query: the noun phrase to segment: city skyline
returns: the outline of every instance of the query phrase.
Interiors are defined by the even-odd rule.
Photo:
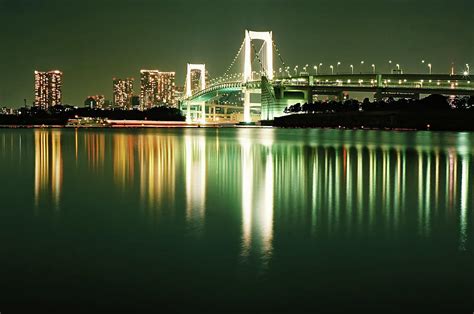
[[[12,75],[0,78],[0,105],[22,105],[24,97],[32,104],[31,73],[35,69],[60,69],[66,74],[68,83],[64,87],[64,103],[81,104],[87,95],[99,93],[111,98],[110,77],[136,77],[137,69],[148,68],[177,72],[176,85],[184,85],[186,63],[206,63],[211,78],[222,74],[231,61],[242,39],[244,29],[272,30],[287,64],[291,65],[311,63],[334,64],[339,61],[344,65],[355,64],[361,60],[383,67],[389,59],[402,63],[404,67],[422,70],[421,58],[434,65],[433,70],[447,72],[454,61],[458,72],[464,64],[474,62],[474,40],[468,27],[474,4],[469,0],[439,1],[381,1],[365,0],[356,4],[343,1],[258,1],[231,1],[224,7],[217,1],[211,0],[195,3],[187,1],[141,1],[139,6],[128,0],[108,1],[66,1],[0,0],[0,27],[10,30],[3,36],[3,46],[10,49],[0,49],[3,70]],[[131,16],[121,23],[107,23],[115,16]],[[126,44],[119,43],[122,36],[129,39]],[[156,12],[162,12],[159,18]]]

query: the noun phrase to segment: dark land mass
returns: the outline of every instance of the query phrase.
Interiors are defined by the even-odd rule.
[[[420,100],[408,100],[404,99],[398,100],[389,99],[386,101],[370,102],[367,98],[361,103],[355,100],[348,100],[344,102],[319,102],[311,104],[296,104],[284,110],[291,115],[276,118],[271,125],[278,127],[336,128],[402,129],[431,130],[460,131],[474,131],[474,97],[457,98],[450,101],[446,97],[439,95],[432,95]]]
[[[179,109],[167,107],[156,107],[145,111],[133,110],[119,110],[121,109],[108,110],[84,108],[76,108],[58,105],[60,106],[55,106],[48,110],[43,110],[35,107],[29,108],[22,108],[19,115],[0,115],[0,125],[16,125],[20,126],[35,125],[54,125],[63,126],[67,124],[68,120],[78,117],[105,118],[116,120],[141,120],[164,121],[185,121],[185,118]]]

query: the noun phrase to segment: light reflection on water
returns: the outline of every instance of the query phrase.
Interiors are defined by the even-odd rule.
[[[199,235],[205,231],[209,210],[240,211],[241,231],[241,257],[245,260],[254,253],[265,263],[272,257],[274,234],[287,223],[309,228],[313,237],[329,237],[343,234],[352,235],[382,234],[395,236],[401,232],[411,232],[413,221],[418,236],[429,238],[436,232],[436,225],[456,226],[459,250],[465,250],[471,245],[473,200],[472,169],[474,134],[462,133],[405,133],[315,130],[309,132],[296,130],[286,135],[284,130],[212,130],[140,131],[135,132],[38,130],[34,132],[34,203],[37,208],[47,199],[55,209],[61,208],[63,190],[69,189],[63,179],[74,166],[90,177],[86,184],[94,185],[94,177],[99,176],[132,199],[139,198],[138,205],[159,218],[164,212],[185,212],[185,221],[191,234]],[[27,143],[18,141],[15,133],[3,134],[0,142],[2,156],[8,152],[19,154]]]
[[[56,130],[51,132],[39,130],[35,132],[35,156],[34,197],[35,205],[38,206],[41,199],[42,194],[48,192],[54,207],[58,210],[60,199],[63,180],[63,164],[61,142],[61,132]]]

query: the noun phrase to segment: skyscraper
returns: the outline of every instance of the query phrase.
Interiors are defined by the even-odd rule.
[[[159,72],[158,90],[159,94],[160,105],[176,106],[176,95],[175,76],[175,72]]]
[[[58,105],[62,103],[62,94],[61,90],[62,86],[62,77],[63,73],[57,70],[51,70],[53,71],[45,72],[35,71],[35,98],[34,105],[42,108],[47,109],[52,106]]]
[[[201,71],[197,69],[193,69],[190,71],[191,75],[191,89],[193,95],[201,90],[201,79],[202,71]],[[208,79],[208,73],[209,72],[205,71],[205,80],[207,83]]]
[[[141,85],[140,94],[140,104],[142,109],[148,109],[158,104],[159,101],[158,96],[158,90],[159,70],[140,70],[140,81]]]
[[[161,72],[158,70],[141,70],[141,81],[140,104],[142,109],[148,109],[157,106],[167,105],[172,106],[176,106],[176,98],[175,93],[176,89],[175,82],[175,72]]]
[[[130,109],[132,104],[133,90],[133,85],[134,79],[132,78],[123,79],[117,78],[113,78],[113,106],[118,107],[125,109]]]

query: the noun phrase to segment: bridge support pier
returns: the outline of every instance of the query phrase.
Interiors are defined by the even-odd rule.
[[[244,96],[244,123],[249,123],[251,122],[250,109],[250,96],[251,94],[249,90],[245,89],[243,90]]]
[[[377,90],[374,95],[374,99],[377,101],[382,101],[383,99],[383,94],[381,90]]]
[[[186,111],[186,121],[187,123],[191,123],[191,105],[189,101],[186,101],[187,110]]]
[[[341,102],[345,101],[344,100],[344,91],[340,91],[337,96],[338,97],[338,101]]]
[[[201,105],[201,122],[204,123],[206,122],[206,113],[205,102],[202,102]]]

